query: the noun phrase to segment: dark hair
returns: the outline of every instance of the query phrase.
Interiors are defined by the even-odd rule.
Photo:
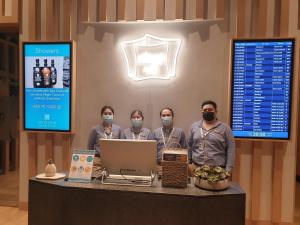
[[[101,110],[101,117],[106,109],[110,109],[114,115],[114,109],[110,106],[106,106],[108,105],[104,106],[103,106]]]
[[[132,114],[138,113],[142,118],[143,121],[144,119],[144,118],[143,114],[141,110],[136,109],[132,111],[130,117],[130,118],[134,115]]]
[[[206,105],[210,105],[208,104],[213,105],[214,109],[217,109],[217,105],[214,101],[210,100],[207,100],[203,102],[202,104],[202,108]]]
[[[172,116],[173,117],[174,117],[174,113],[172,109],[168,107],[166,107],[162,109],[161,108],[160,115],[161,116],[163,110],[169,110],[171,112]]]

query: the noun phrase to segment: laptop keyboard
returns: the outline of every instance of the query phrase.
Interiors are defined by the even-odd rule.
[[[119,175],[109,175],[109,176],[103,179],[102,182],[104,184],[109,184],[122,185],[126,185],[143,186],[151,186],[152,183],[151,178],[150,176],[141,176],[123,175],[125,176]]]

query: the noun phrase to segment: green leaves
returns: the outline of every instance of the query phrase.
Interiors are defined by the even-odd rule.
[[[223,180],[227,179],[230,175],[230,173],[223,168],[219,166],[217,166],[211,167],[207,165],[204,165],[195,169],[195,176],[208,181],[210,183],[215,183],[221,180]]]

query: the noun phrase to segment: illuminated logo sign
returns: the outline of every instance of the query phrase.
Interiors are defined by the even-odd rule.
[[[147,34],[143,37],[135,40],[122,42],[121,45],[123,51],[126,59],[128,74],[129,77],[135,80],[141,80],[154,78],[159,79],[170,79],[171,77],[175,77],[176,71],[176,65],[177,57],[181,43],[180,39],[161,38]]]

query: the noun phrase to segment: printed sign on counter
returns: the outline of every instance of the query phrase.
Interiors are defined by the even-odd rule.
[[[69,179],[70,181],[85,182],[90,182],[92,173],[95,150],[74,150],[72,155],[71,166],[70,165]]]

